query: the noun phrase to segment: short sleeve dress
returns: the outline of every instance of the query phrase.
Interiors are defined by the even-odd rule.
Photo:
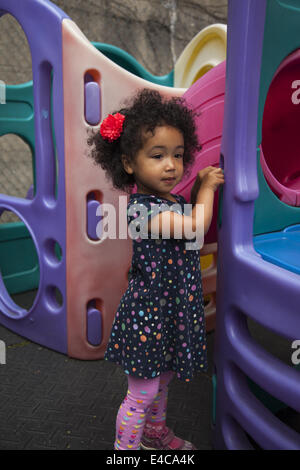
[[[133,253],[128,287],[121,299],[116,313],[104,358],[120,365],[126,374],[145,379],[155,378],[165,371],[173,370],[181,381],[190,382],[196,371],[207,371],[206,333],[200,264],[200,249],[186,249],[187,240],[173,238],[161,237],[155,239],[149,234],[147,239],[142,236],[141,224],[134,223],[136,218],[147,220],[163,210],[172,210],[182,214],[186,201],[182,195],[172,195],[178,203],[152,195],[137,193],[130,195],[127,211],[127,220],[130,227],[134,226],[136,230],[135,240],[133,234]]]

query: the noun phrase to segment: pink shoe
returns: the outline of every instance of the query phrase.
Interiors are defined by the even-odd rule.
[[[154,435],[150,437],[143,434],[141,441],[141,449],[144,450],[197,450],[191,442],[183,440],[175,436],[172,430],[167,427],[166,426],[159,437]]]

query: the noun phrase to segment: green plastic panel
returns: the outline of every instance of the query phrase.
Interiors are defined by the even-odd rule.
[[[38,287],[39,283],[39,267],[37,251],[29,232],[25,224],[20,222],[5,224],[0,227],[0,247],[1,269],[2,277],[8,292],[12,294],[34,289]]]
[[[95,47],[107,57],[120,66],[126,70],[141,78],[159,85],[173,87],[174,85],[174,71],[172,70],[169,74],[161,76],[157,76],[150,73],[131,55],[125,51],[115,46],[108,44],[95,42],[91,42]]]

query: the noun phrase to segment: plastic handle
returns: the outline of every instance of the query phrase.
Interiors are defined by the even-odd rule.
[[[101,118],[100,103],[101,96],[99,84],[95,82],[89,82],[85,84],[85,118],[88,124],[92,125],[96,125],[100,122]]]
[[[46,0],[0,0],[0,10],[10,14],[19,22],[25,34],[29,44],[32,60],[32,66],[34,101],[35,141],[37,185],[37,189],[44,192],[43,197],[53,197],[55,182],[54,178],[55,172],[54,149],[52,135],[51,116],[54,124],[55,133],[56,137],[60,136],[63,123],[62,56],[62,20],[69,17],[51,2]],[[57,138],[56,144],[59,156],[63,153],[63,138]],[[51,100],[53,104],[53,117],[51,113]]]
[[[102,315],[101,311],[100,311],[92,305],[88,307],[87,314],[87,339],[88,341],[91,345],[96,346],[100,345],[102,341]]]
[[[97,200],[91,198],[87,202],[87,233],[89,238],[93,240],[99,240],[99,234],[101,238],[102,232],[102,222],[101,224],[102,217],[96,215],[100,204]]]

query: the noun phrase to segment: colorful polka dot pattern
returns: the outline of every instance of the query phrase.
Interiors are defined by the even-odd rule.
[[[141,378],[153,378],[168,370],[176,371],[178,379],[188,382],[193,378],[195,371],[207,371],[207,359],[204,312],[199,250],[185,250],[185,240],[169,239],[143,239],[139,237],[133,240],[133,255],[131,267],[131,278],[127,289],[121,299],[114,321],[104,359],[121,364],[126,374]],[[142,204],[148,208],[148,219],[151,215],[153,204],[168,204],[172,206],[174,202],[151,195],[136,193],[131,195],[127,209],[133,204]],[[182,196],[174,195],[183,210],[183,206],[186,202]],[[134,219],[134,215],[128,217],[128,224]]]

